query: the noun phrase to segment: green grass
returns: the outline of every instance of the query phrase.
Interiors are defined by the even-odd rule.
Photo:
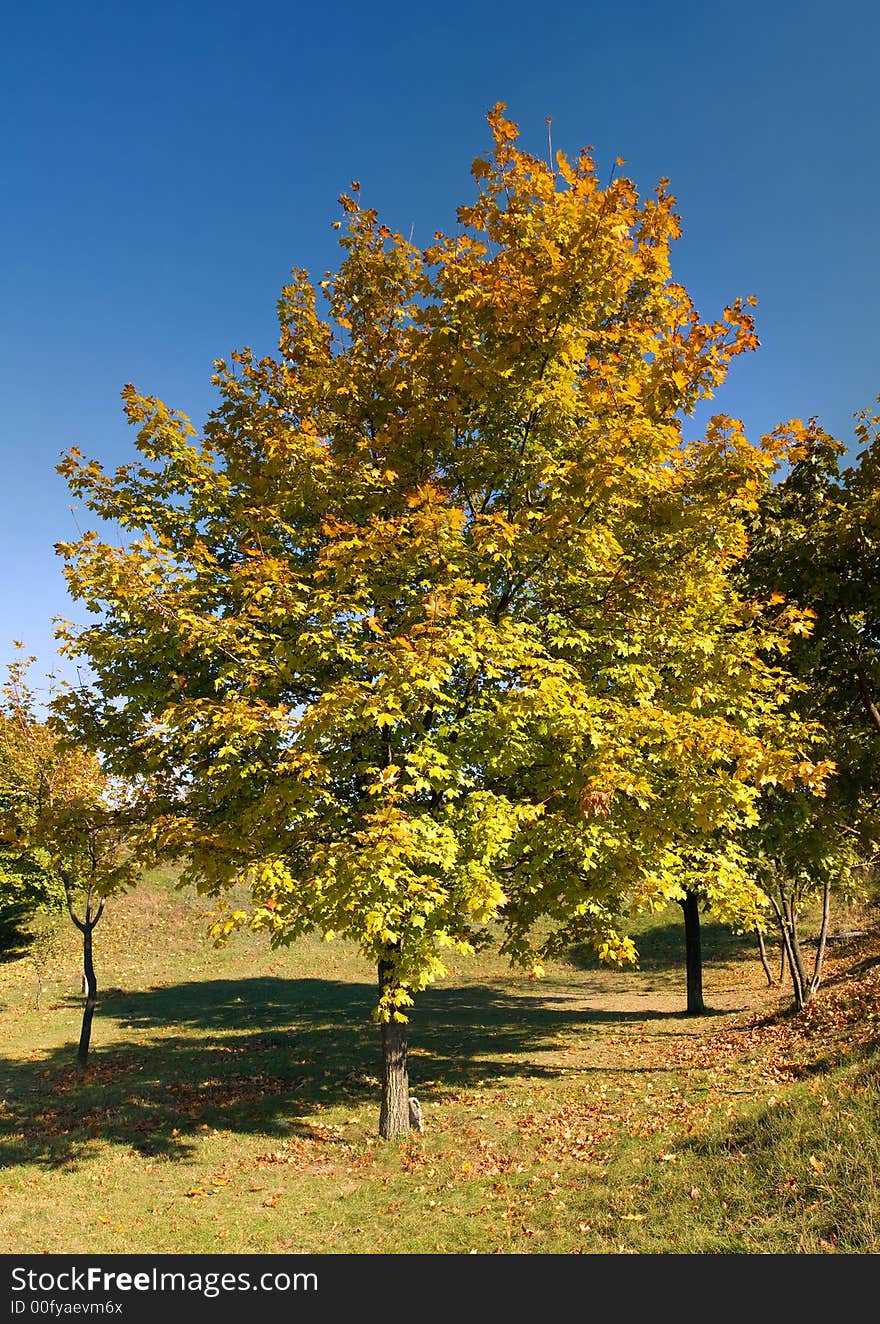
[[[713,1015],[684,1017],[683,932],[677,907],[642,925],[640,972],[601,971],[582,951],[552,965],[540,983],[511,972],[493,953],[453,960],[449,978],[418,997],[411,1029],[411,1087],[423,1105],[427,1130],[402,1144],[378,1141],[378,1033],[369,1016],[374,997],[374,975],[346,944],[311,941],[274,953],[256,935],[244,935],[220,952],[208,944],[203,902],[174,890],[165,874],[113,905],[96,932],[96,963],[103,997],[94,1024],[92,1070],[81,1080],[72,1069],[81,1011],[75,934],[65,925],[0,965],[0,1020],[5,1048],[0,1064],[0,1252],[663,1253],[876,1253],[879,1247],[877,1054],[870,1032],[854,1037],[842,1011],[812,1019],[810,1037],[780,1012],[785,992],[768,990],[751,941],[705,925],[705,994]],[[850,989],[845,968],[829,970],[829,1007]],[[872,978],[873,949],[861,958]]]

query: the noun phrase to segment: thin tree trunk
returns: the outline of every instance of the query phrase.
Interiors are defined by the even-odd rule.
[[[379,1135],[384,1139],[399,1139],[407,1136],[411,1130],[409,1088],[407,1065],[407,1023],[394,1020],[381,1023],[382,1065],[382,1096],[379,1125]],[[378,967],[379,988],[383,992],[390,987],[393,975],[393,964],[389,961],[380,960]]]
[[[795,943],[786,929],[786,954],[797,1010],[803,1010],[805,1003],[805,993],[801,979],[799,955],[795,949]]]
[[[76,1061],[77,1068],[81,1071],[85,1070],[88,1058],[93,1017],[97,999],[97,983],[93,960],[93,946],[92,937],[93,931],[100,920],[104,909],[104,900],[100,901],[93,915],[92,910],[92,886],[88,888],[86,895],[84,919],[78,917],[74,908],[71,884],[68,878],[62,875],[68,911],[73,924],[83,934],[83,955],[82,974],[85,985],[86,998]]]
[[[790,897],[786,896],[781,887],[779,898],[770,897],[778,922],[791,977],[797,1011],[801,1011],[812,1001],[821,983],[827,939],[830,911],[830,884],[826,881],[823,886],[822,905],[822,915],[812,976],[808,977],[799,938],[796,908]]]
[[[770,900],[777,918],[784,953],[789,969],[797,1009],[802,1011],[804,1004],[804,991],[800,976],[799,962],[796,958],[791,935],[788,924],[787,911],[784,907],[784,900],[778,901],[774,896],[770,895]]]
[[[801,987],[804,995],[804,1006],[807,999],[809,982],[800,942],[800,938],[797,923],[797,911],[792,900],[788,898],[788,914],[791,937],[792,950],[797,963]]]
[[[822,917],[813,974],[810,981],[807,1001],[811,1001],[818,989],[821,982],[827,938],[830,909],[830,884],[826,878],[823,888]]]
[[[706,1010],[703,998],[700,919],[698,898],[695,892],[686,891],[684,897],[679,903],[683,910],[685,930],[687,1014],[702,1014]]]
[[[87,1065],[93,1016],[97,1000],[97,984],[93,961],[92,944],[92,933],[97,920],[90,920],[83,926],[83,972],[86,980],[87,990],[76,1062],[78,1070],[83,1071]]]
[[[759,927],[757,934],[760,958],[767,981],[768,985],[772,987],[774,983],[773,976],[769,966],[763,934]]]

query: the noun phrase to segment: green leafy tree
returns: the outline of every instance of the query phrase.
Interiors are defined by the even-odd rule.
[[[63,891],[50,866],[48,857],[29,852],[23,856],[13,841],[0,845],[0,932],[4,935],[14,929],[19,921],[36,912],[56,910],[64,904]],[[5,772],[0,772],[0,783],[4,788],[0,793],[0,819],[9,817],[10,805],[6,790],[7,780]]]
[[[16,820],[22,792],[18,782],[14,761],[9,754],[16,744],[13,708],[9,701],[11,697],[10,686],[17,676],[14,667],[9,683],[0,701],[0,824],[5,825],[5,832],[0,831],[0,945],[20,937],[19,925],[35,913],[56,911],[64,906],[63,887],[52,869],[48,853],[23,849],[10,826]]]
[[[490,115],[492,154],[475,162],[476,200],[458,211],[459,228],[420,251],[360,203],[357,187],[342,199],[341,266],[316,287],[298,270],[279,300],[279,354],[260,358],[247,349],[216,365],[219,402],[199,438],[186,418],[128,386],[123,395],[140,454],[112,474],[74,450],[60,468],[92,513],[124,530],[122,546],[95,531],[61,547],[72,596],[97,614],[92,623],[62,632],[68,654],[88,659],[96,685],[70,694],[64,712],[114,773],[142,785],[145,837],[156,851],[181,855],[187,878],[219,898],[218,940],[249,923],[280,945],[311,929],[355,940],[377,970],[383,1069],[381,1136],[409,1131],[406,1022],[413,995],[443,973],[445,950],[473,951],[501,921],[506,951],[534,969],[555,945],[586,939],[607,962],[635,959],[613,920],[624,901],[658,905],[680,888],[683,869],[713,869],[733,886],[751,888],[732,846],[719,864],[718,828],[751,820],[762,784],[820,784],[824,772],[808,759],[809,728],[784,715],[780,673],[769,661],[798,619],[766,625],[759,608],[733,591],[729,571],[745,551],[744,523],[774,461],[722,415],[699,441],[684,442],[680,418],[722,381],[732,357],[756,344],[748,309],[735,302],[717,322],[703,322],[670,272],[669,250],[679,226],[665,182],[644,202],[626,178],[600,186],[589,154],[549,166],[517,148],[517,131],[497,106]],[[227,885],[248,884],[250,907],[222,910]]]
[[[853,463],[844,466],[846,447],[815,422],[792,421],[776,433],[789,463],[786,474],[762,496],[753,532],[751,551],[742,568],[749,586],[779,603],[796,604],[811,620],[811,629],[793,641],[786,664],[797,684],[792,701],[805,719],[822,723],[826,755],[835,762],[836,772],[823,802],[809,796],[771,797],[752,841],[757,878],[770,899],[798,1007],[808,1004],[820,986],[832,891],[858,892],[878,851],[880,710],[880,418],[867,410],[857,417],[857,435],[861,448]],[[808,962],[802,947],[799,923],[805,909],[820,906],[819,940],[813,960]]]
[[[97,983],[93,955],[93,932],[103,913],[106,897],[135,880],[135,869],[125,845],[120,798],[94,756],[72,743],[57,716],[39,720],[35,695],[26,681],[30,659],[12,664],[0,703],[0,772],[2,776],[0,804],[0,832],[9,871],[22,889],[36,876],[46,896],[54,902],[60,897],[81,936],[85,1001],[76,1065],[83,1070],[87,1064],[93,1018],[97,1000]]]

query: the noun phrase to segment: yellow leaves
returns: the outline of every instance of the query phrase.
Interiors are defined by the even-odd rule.
[[[367,785],[367,792],[371,795],[378,795],[391,790],[396,787],[400,776],[400,769],[392,764],[384,767],[380,770],[376,779]],[[389,724],[393,726],[393,718]]]
[[[802,609],[796,613],[792,613],[789,618],[789,629],[791,634],[800,637],[811,637],[816,619],[816,613],[809,609]]]
[[[600,941],[596,949],[598,958],[602,964],[616,967],[634,966],[638,964],[637,950],[631,938],[612,933]]]
[[[496,144],[501,145],[515,142],[519,135],[518,127],[506,118],[503,113],[506,108],[506,103],[499,101],[492,107],[487,116]]]
[[[480,869],[472,865],[464,870],[463,879],[466,892],[465,906],[475,919],[485,923],[496,914],[507,901],[508,897],[499,880],[490,870]]]
[[[237,909],[231,913],[213,922],[209,928],[209,934],[213,941],[215,947],[222,947],[226,945],[230,937],[248,924],[250,917],[249,913],[241,909]]]
[[[410,509],[417,510],[435,505],[446,506],[447,502],[441,489],[431,483],[421,483],[406,494],[406,504]]]
[[[478,157],[472,162],[471,169],[471,173],[474,179],[478,181],[490,178],[492,174],[492,167],[490,163],[482,158]]]
[[[521,526],[510,521],[500,512],[489,516],[480,516],[476,519],[473,535],[475,544],[482,554],[490,557],[493,561],[506,562],[510,560],[511,553],[517,539],[522,533]]]

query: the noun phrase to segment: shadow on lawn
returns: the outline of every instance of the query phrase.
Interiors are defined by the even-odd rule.
[[[679,968],[684,988],[685,954],[685,940],[683,920],[649,924],[643,930],[631,933],[639,955],[639,966],[642,971],[667,971]],[[727,926],[703,919],[701,923],[701,944],[704,969],[710,969],[713,962],[759,960],[757,940],[754,934],[736,934]],[[577,946],[566,954],[580,969],[599,969],[599,962],[592,948]],[[779,945],[768,939],[767,944],[772,965]]]
[[[210,980],[103,997],[88,1074],[80,1079],[73,1068],[75,1043],[55,1049],[40,1061],[0,1060],[0,1165],[34,1160],[56,1166],[86,1157],[97,1140],[128,1144],[142,1154],[184,1158],[193,1150],[192,1137],[216,1127],[245,1133],[282,1132],[279,1123],[335,1105],[379,1104],[379,1034],[369,1015],[376,999],[373,985],[317,979],[264,978],[245,980]],[[558,1068],[535,1060],[562,1031],[590,1024],[674,1017],[678,1013],[601,1011],[553,1005],[539,995],[510,995],[486,984],[431,989],[418,996],[411,1022],[410,1076],[413,1088],[423,1099],[510,1076],[554,1076]],[[109,1018],[116,1022],[118,1037],[104,1050],[99,1040],[110,1031]]]
[[[35,936],[29,925],[31,917],[28,911],[21,907],[11,906],[0,910],[0,963],[7,963],[18,960],[27,955],[35,940]]]

